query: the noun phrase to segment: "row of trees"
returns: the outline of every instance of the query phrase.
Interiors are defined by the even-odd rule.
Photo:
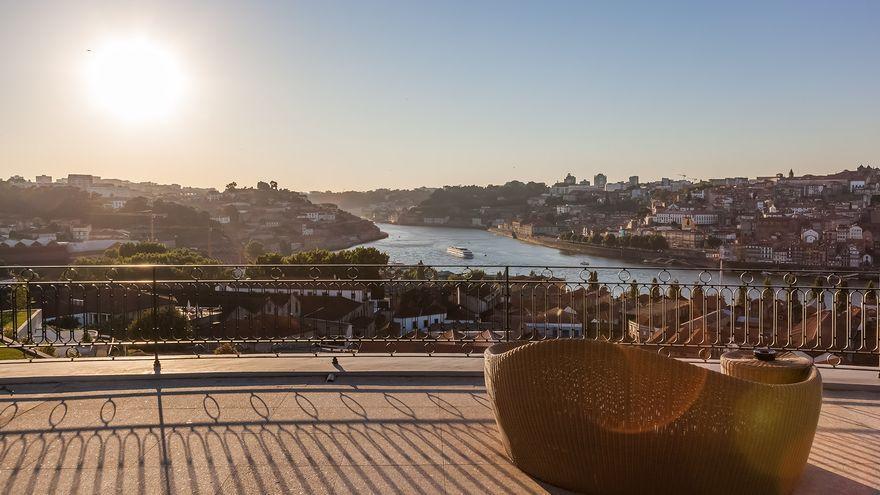
[[[260,265],[266,264],[277,265],[305,265],[287,267],[276,270],[265,268],[257,269],[264,275],[278,274],[278,270],[286,277],[305,277],[318,275],[322,278],[379,278],[381,266],[359,267],[353,270],[345,266],[326,267],[314,270],[313,265],[387,265],[390,257],[385,253],[375,248],[369,247],[357,247],[353,249],[334,251],[319,249],[295,253],[285,256],[278,253],[263,253],[252,259],[254,263]]]
[[[654,250],[664,250],[668,248],[668,244],[666,240],[663,236],[655,234],[641,235],[625,235],[619,237],[611,233],[602,234],[595,232],[590,236],[586,236],[571,232],[566,232],[560,235],[560,239],[568,241],[582,243],[612,247],[624,247]]]
[[[482,206],[503,206],[507,205],[514,206],[524,205],[528,198],[540,195],[548,190],[546,184],[533,182],[525,183],[518,181],[511,181],[501,186],[491,185],[484,187],[474,185],[468,186],[448,186],[435,190],[420,206],[426,208],[438,208],[442,210],[452,207],[467,209],[478,208]]]

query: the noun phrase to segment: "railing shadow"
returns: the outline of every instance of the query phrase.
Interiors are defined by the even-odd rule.
[[[222,491],[226,493],[323,493],[327,492],[420,493],[490,491],[496,493],[542,493],[546,491],[506,462],[488,407],[475,400],[474,383],[458,379],[425,384],[365,378],[356,384],[293,383],[277,380],[211,382],[210,389],[195,390],[193,380],[159,380],[125,383],[90,383],[59,386],[50,391],[19,387],[15,395],[0,398],[0,493],[98,493],[197,493]]]
[[[208,492],[239,493],[432,493],[452,491],[466,493],[566,493],[525,476],[506,460],[479,378],[413,380],[361,377],[328,384],[309,378],[268,378],[255,380],[154,380],[123,383],[102,382],[17,388],[15,395],[0,396],[0,493],[201,493]],[[880,463],[880,430],[872,428],[880,402],[876,393],[830,391],[827,398],[808,469],[796,493],[820,493],[823,487],[846,493],[876,493],[880,480],[870,467]]]

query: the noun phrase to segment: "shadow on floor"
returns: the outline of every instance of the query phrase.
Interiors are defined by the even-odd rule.
[[[104,492],[149,493],[366,493],[435,493],[448,492],[543,493],[547,491],[511,466],[500,450],[490,409],[477,379],[417,380],[360,379],[356,382],[326,384],[319,381],[292,384],[285,380],[215,381],[205,390],[203,382],[188,380],[162,380],[116,384],[78,384],[50,387],[19,387],[12,396],[0,396],[0,493]]]
[[[13,394],[0,393],[0,493],[10,493],[364,493],[569,493],[528,477],[509,463],[501,447],[481,378],[352,378],[341,376],[333,384],[317,378],[275,378],[204,380],[157,380],[16,386]],[[827,395],[807,471],[796,493],[878,493],[876,466],[880,464],[880,430],[875,428],[880,406],[879,395],[835,392]]]

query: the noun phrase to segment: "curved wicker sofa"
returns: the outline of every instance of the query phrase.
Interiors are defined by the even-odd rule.
[[[821,403],[821,379],[814,366],[807,380],[792,384],[765,384],[739,379],[637,348],[586,340],[550,340],[541,342],[498,344],[485,351],[485,380],[503,445],[512,461],[525,472],[541,480],[566,489],[595,494],[630,493],[791,493],[805,466],[816,429]]]

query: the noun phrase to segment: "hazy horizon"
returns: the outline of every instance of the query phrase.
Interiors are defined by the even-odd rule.
[[[218,188],[231,181],[250,186],[263,179],[297,191],[400,189],[461,184],[501,184],[510,180],[553,182],[568,173],[590,180],[601,171],[613,182],[637,174],[642,180],[770,175],[792,169],[798,174],[825,173],[880,163],[880,68],[878,64],[880,2],[741,2],[716,6],[697,2],[605,4],[578,2],[297,2],[283,6],[270,3],[167,1],[128,3],[100,1],[0,2],[0,176],[87,173],[104,177]]]

